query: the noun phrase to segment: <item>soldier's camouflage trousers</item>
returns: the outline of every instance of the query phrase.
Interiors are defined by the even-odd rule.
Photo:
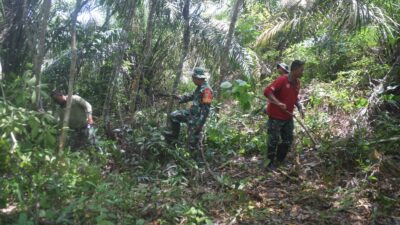
[[[275,159],[280,162],[284,160],[289,150],[293,140],[293,131],[294,127],[293,120],[278,120],[269,118],[267,122],[268,139],[268,143],[267,156],[270,162],[274,162]]]
[[[178,139],[180,131],[180,123],[186,123],[188,126],[188,137],[189,149],[193,150],[195,149],[199,149],[201,144],[202,134],[202,127],[197,127],[193,125],[196,124],[196,120],[197,118],[191,116],[189,112],[189,110],[176,110],[170,114],[170,124],[171,132],[170,139]]]

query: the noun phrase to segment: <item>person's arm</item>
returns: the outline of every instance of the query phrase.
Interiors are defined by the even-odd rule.
[[[279,77],[271,84],[265,88],[264,92],[264,96],[268,98],[268,99],[271,103],[276,105],[283,110],[286,111],[287,107],[286,104],[283,103],[278,100],[274,94],[274,92],[275,92],[279,91],[282,87],[284,83],[283,77]]]
[[[75,95],[73,97],[77,103],[81,105],[84,109],[86,113],[87,118],[87,122],[90,126],[91,125],[95,122],[93,122],[92,113],[92,107],[90,103],[85,100],[82,97]]]
[[[179,103],[185,103],[193,100],[194,95],[192,94],[194,93],[190,94],[179,96]]]
[[[203,90],[202,89],[201,98],[201,103],[202,103],[200,107],[200,116],[197,126],[200,130],[203,125],[204,125],[209,114],[212,101],[213,97],[213,93],[211,89],[207,87]]]

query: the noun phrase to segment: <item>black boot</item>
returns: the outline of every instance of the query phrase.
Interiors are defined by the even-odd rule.
[[[172,141],[176,141],[178,139],[180,131],[180,125],[179,123],[175,123],[171,121],[170,124],[170,130],[168,131],[163,132],[164,135],[167,140],[167,141],[171,142]]]
[[[174,139],[178,139],[180,131],[180,123],[177,123],[171,122],[171,128],[172,136]]]
[[[264,167],[270,168],[274,168],[275,167],[274,164],[275,155],[276,153],[276,149],[269,147],[268,146],[267,152],[267,156],[263,163]]]
[[[280,144],[278,145],[277,154],[277,161],[281,163],[282,162],[283,162],[286,157],[287,154],[289,150],[290,146],[286,144]]]

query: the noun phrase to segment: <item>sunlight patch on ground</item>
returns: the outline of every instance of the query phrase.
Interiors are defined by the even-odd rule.
[[[0,209],[0,213],[5,214],[11,214],[15,209],[16,211],[17,205],[10,204],[8,204],[6,208]]]

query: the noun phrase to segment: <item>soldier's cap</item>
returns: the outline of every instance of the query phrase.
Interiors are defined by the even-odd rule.
[[[195,67],[193,70],[192,75],[192,77],[195,77],[201,79],[205,79],[208,77],[205,74],[205,73],[204,69],[199,67]]]
[[[289,73],[289,69],[288,65],[287,65],[284,63],[278,63],[277,65],[277,69],[280,67],[281,68],[285,71]]]

